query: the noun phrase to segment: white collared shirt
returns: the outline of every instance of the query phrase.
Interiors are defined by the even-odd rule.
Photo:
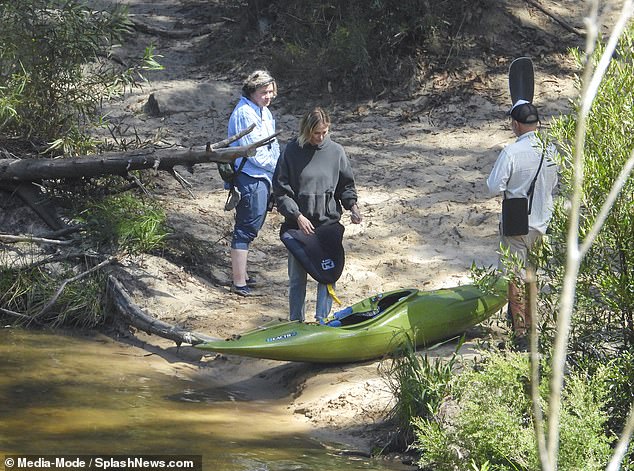
[[[503,149],[500,153],[486,182],[490,194],[503,194],[505,198],[512,198],[527,197],[530,185],[538,170],[544,146],[533,130],[518,137],[516,141]],[[553,144],[548,144],[544,152],[544,160],[536,181],[531,210],[529,217],[529,228],[545,233],[552,214],[553,206],[553,194],[558,178],[558,165],[556,161],[557,152]]]
[[[276,123],[268,107],[261,108],[243,95],[231,114],[228,125],[228,138],[248,128],[251,124],[255,124],[253,131],[230,145],[232,146],[245,146],[275,134]],[[280,153],[280,148],[277,139],[268,144],[257,148],[255,155],[248,158],[241,171],[255,178],[264,178],[271,184],[273,175]],[[239,158],[234,161],[234,168],[238,168],[243,158]]]

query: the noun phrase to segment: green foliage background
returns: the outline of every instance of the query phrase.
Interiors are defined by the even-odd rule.
[[[483,362],[455,377],[451,385],[448,402],[434,419],[419,418],[414,421],[417,439],[414,446],[423,454],[419,464],[424,469],[451,471],[465,469],[465,463],[469,462],[498,471],[506,470],[525,471],[541,469],[534,432],[530,397],[528,356],[520,354],[505,354],[493,353],[487,355]],[[603,428],[607,420],[605,406],[608,386],[606,369],[601,369],[590,376],[581,372],[569,375],[566,383],[561,420],[561,442],[558,469],[564,471],[591,471],[604,469],[609,459],[611,439],[605,435]],[[548,392],[548,379],[546,374],[541,386],[542,406],[546,404]],[[543,372],[548,367],[544,361]]]
[[[135,86],[142,70],[160,68],[153,58],[151,45],[144,51],[142,58],[136,59],[127,67],[110,60],[110,52],[132,31],[125,7],[118,5],[110,11],[92,9],[86,2],[75,0],[22,0],[0,2],[0,138],[4,146],[10,148],[12,143],[32,143],[39,152],[48,147],[67,154],[86,154],[96,146],[84,129],[103,124],[98,112],[102,101],[118,94],[127,87]]]
[[[327,88],[339,96],[355,97],[380,93],[388,89],[405,88],[436,61],[441,59],[443,68],[451,67],[458,51],[469,46],[470,40],[455,40],[477,26],[487,0],[405,0],[401,1],[383,0],[318,0],[310,2],[291,0],[268,2],[262,14],[274,19],[271,29],[277,46],[271,49],[272,57],[271,68],[275,74],[289,80],[300,80],[307,92],[311,88],[321,91]]]
[[[127,31],[128,24],[123,10],[120,6],[111,13],[89,9],[83,2],[69,1],[30,0],[17,2],[1,2],[0,7],[0,89],[4,106],[0,111],[3,121],[2,131],[26,137],[36,137],[48,140],[59,136],[77,125],[76,116],[91,113],[112,84],[112,71],[105,69],[105,64],[98,65],[99,56],[111,45],[121,40]],[[87,69],[87,63],[99,68],[92,73]]]
[[[125,66],[110,57],[111,51],[131,33],[131,24],[125,7],[119,5],[108,11],[92,8],[88,2],[73,0],[22,0],[0,2],[0,147],[21,155],[33,153],[66,156],[93,153],[98,143],[89,135],[93,127],[105,125],[100,109],[102,103],[144,79],[140,71],[162,68],[154,59],[151,46]],[[50,194],[65,195],[75,211],[69,210],[68,219],[86,223],[85,228],[92,237],[82,247],[90,256],[68,254],[55,258],[28,254],[23,257],[0,259],[0,306],[12,312],[13,319],[25,324],[75,325],[93,327],[102,323],[105,317],[105,274],[93,273],[75,282],[65,283],[108,253],[140,254],[161,248],[166,233],[164,213],[156,204],[144,201],[128,193],[99,199],[97,189],[104,186],[85,180],[71,182],[44,181],[42,185],[49,188]],[[126,190],[121,181],[114,184],[106,177],[108,190],[120,192]],[[65,289],[57,296],[56,291],[63,284]]]
[[[615,366],[614,380],[610,388],[609,405],[612,415],[609,425],[613,433],[619,433],[623,426],[627,412],[634,399],[634,368],[622,358],[630,358],[634,341],[634,176],[630,175],[599,234],[581,265],[576,290],[576,301],[570,340],[570,358],[591,370],[609,362]],[[628,30],[621,40],[596,97],[588,120],[587,135],[583,150],[584,174],[579,238],[583,240],[591,228],[615,180],[634,150],[634,135],[631,131],[634,121],[634,24]],[[544,296],[547,305],[555,305],[562,282],[562,268],[566,254],[566,237],[568,225],[567,202],[572,191],[574,140],[579,105],[575,104],[574,112],[555,121],[550,132],[559,142],[564,158],[561,170],[562,187],[551,225],[550,247],[541,256],[549,295]],[[541,314],[552,325],[554,311],[548,310]],[[583,59],[578,51],[572,51],[580,67]],[[597,61],[604,48],[600,46],[591,60]],[[543,339],[550,343],[550,334]]]
[[[573,328],[573,347],[591,355],[599,355],[609,339],[622,342],[624,347],[631,346],[634,338],[634,177],[630,175],[597,239],[586,256],[581,267],[577,285],[577,306]],[[599,90],[588,120],[587,137],[583,148],[584,176],[582,191],[582,210],[579,236],[582,241],[590,230],[616,178],[634,149],[634,135],[631,130],[634,125],[634,26],[630,28],[622,39]],[[576,103],[574,112],[553,122],[551,134],[560,144],[564,158],[561,170],[561,192],[551,224],[551,251],[544,256],[550,259],[543,260],[554,290],[561,285],[561,270],[566,254],[566,239],[568,223],[567,204],[572,191],[574,172],[572,158],[575,152],[574,141],[578,112]],[[600,47],[591,60],[596,61],[604,48]],[[574,54],[580,67],[582,58],[575,50]]]

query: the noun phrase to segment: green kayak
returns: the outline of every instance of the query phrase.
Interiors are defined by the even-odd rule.
[[[506,304],[506,283],[498,282],[493,293],[485,293],[473,284],[430,291],[420,291],[416,289],[404,289],[386,292],[367,298],[328,317],[320,324],[295,321],[273,321],[260,327],[225,340],[218,339],[198,344],[197,348],[221,353],[276,360],[321,363],[337,363],[363,361],[381,357],[398,349],[408,337],[418,346],[425,346],[457,335],[486,319]]]

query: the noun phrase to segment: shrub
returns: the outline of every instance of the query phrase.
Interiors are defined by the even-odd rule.
[[[620,434],[625,424],[625,415],[632,403],[633,376],[631,363],[622,363],[621,358],[630,358],[634,337],[634,178],[630,175],[609,212],[606,221],[582,261],[576,283],[575,301],[570,330],[569,355],[572,365],[581,365],[588,372],[601,371],[607,363],[613,366],[608,406],[612,413],[607,426],[610,434]],[[583,145],[583,182],[580,188],[581,198],[579,240],[584,241],[601,211],[607,196],[634,149],[634,136],[631,131],[634,120],[634,23],[630,25],[621,38],[592,104],[586,125],[586,138]],[[573,160],[576,152],[575,139],[580,103],[574,103],[573,113],[553,121],[550,134],[558,140],[563,158],[561,169],[561,191],[550,226],[550,242],[541,255],[547,289],[543,291],[542,302],[556,307],[563,278],[563,269],[566,253],[569,221],[567,206],[573,192],[575,170]],[[557,309],[548,309],[541,312],[541,317],[552,326],[555,322],[552,315]],[[606,48],[598,43],[597,51],[588,61],[595,63]],[[555,332],[544,329],[541,336],[547,343],[552,340]],[[571,52],[580,68],[585,60],[578,50]]]
[[[421,452],[420,467],[431,466],[438,470],[462,470],[468,462],[482,466],[486,465],[492,470],[534,470],[540,468],[535,438],[529,387],[529,369],[527,356],[493,353],[475,368],[467,370],[453,381],[450,389],[451,397],[437,418],[415,419],[416,435],[415,448]],[[591,377],[575,373],[568,376],[564,394],[564,406],[561,419],[561,444],[558,470],[588,471],[604,469],[610,455],[610,442],[603,429],[608,417],[603,410],[607,393],[606,377],[601,371]],[[547,385],[545,380],[541,386],[542,402],[546,403]]]
[[[4,260],[0,264],[0,307],[19,314],[19,316],[12,317],[16,324],[32,325],[71,326],[90,328],[100,325],[105,321],[105,275],[98,272],[88,275],[80,280],[66,284],[54,303],[49,306],[50,301],[55,297],[59,288],[65,281],[77,275],[77,269],[69,260],[56,263],[42,264],[33,264],[25,268],[24,261],[11,264]]]
[[[615,341],[627,350],[634,340],[634,179],[630,176],[612,208],[600,233],[584,259],[579,272],[576,291],[576,313],[572,324],[571,352],[600,359],[605,355],[609,355]],[[634,135],[631,131],[634,119],[634,24],[622,38],[616,53],[600,86],[587,123],[587,136],[584,146],[584,175],[579,236],[582,240],[589,232],[614,182],[634,148]],[[566,240],[568,223],[567,202],[572,192],[574,171],[572,159],[575,152],[574,141],[578,111],[575,104],[575,111],[554,121],[550,132],[559,141],[564,159],[561,168],[561,192],[551,224],[550,250],[544,254],[546,275],[554,296],[561,285],[563,261],[566,255]],[[582,59],[579,52],[575,50],[574,55],[580,66]],[[597,55],[605,49],[599,46]]]
[[[274,44],[285,44],[283,49],[275,48],[271,66],[275,73],[289,80],[296,79],[320,92],[326,87],[337,96],[361,96],[384,91],[388,87],[410,86],[422,68],[430,68],[430,62],[443,60],[442,66],[446,68],[452,55],[459,49],[458,44],[463,43],[466,48],[469,41],[455,41],[471,25],[476,25],[483,10],[484,0],[443,0],[432,2],[425,0],[389,1],[379,0],[320,0],[311,2],[285,0],[268,2],[266,10],[260,13],[275,21],[270,30],[273,34]]]
[[[121,250],[133,254],[148,253],[163,247],[165,238],[168,232],[165,212],[157,201],[149,199],[140,199],[127,193],[109,196],[102,200],[89,202],[87,207],[82,213],[80,221],[86,222],[92,241],[103,248],[109,248],[113,250]]]
[[[435,416],[446,394],[449,383],[452,377],[452,369],[457,360],[457,352],[463,344],[461,340],[451,358],[447,360],[439,358],[429,359],[427,355],[419,355],[411,341],[405,341],[403,347],[391,361],[382,363],[382,374],[397,401],[389,414],[389,420],[393,421],[396,431],[390,439],[386,449],[404,450],[412,443],[414,436],[414,427],[412,423],[412,417],[429,418]]]
[[[129,67],[121,67],[109,59],[111,48],[121,41],[131,29],[126,9],[120,5],[113,7],[110,12],[94,10],[84,2],[77,0],[22,0],[18,2],[0,2],[0,135],[39,143],[38,150],[46,143],[56,142],[57,147],[64,145],[64,152],[73,152],[74,148],[68,137],[87,124],[98,123],[100,119],[95,116],[103,100],[118,94],[126,87],[136,84],[136,72],[146,68],[160,68],[148,48],[143,59]],[[79,135],[81,147],[91,143]]]

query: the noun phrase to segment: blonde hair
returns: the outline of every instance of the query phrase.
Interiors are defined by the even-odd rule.
[[[306,143],[310,141],[311,136],[317,126],[322,125],[330,126],[331,122],[330,117],[327,111],[320,107],[315,107],[314,109],[306,113],[302,118],[300,122],[298,141],[299,146],[303,147]]]
[[[265,70],[256,70],[249,75],[245,80],[242,87],[242,92],[243,96],[250,98],[255,91],[260,88],[268,85],[273,83],[274,90],[274,94],[273,98],[277,97],[277,85],[275,80],[269,72]]]

